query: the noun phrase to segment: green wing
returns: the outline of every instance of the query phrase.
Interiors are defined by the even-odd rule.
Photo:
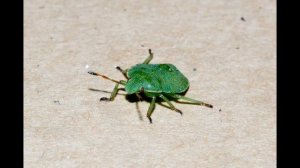
[[[125,87],[126,91],[130,94],[138,92],[142,87],[146,91],[156,92],[173,93],[179,93],[183,92],[188,88],[189,84],[188,80],[174,65],[170,64],[138,64],[130,69],[128,72],[129,81],[127,83]]]

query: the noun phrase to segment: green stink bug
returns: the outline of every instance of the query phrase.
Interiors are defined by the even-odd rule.
[[[88,73],[92,75],[99,76],[111,81],[115,82],[116,84],[111,94],[110,98],[102,97],[99,101],[113,101],[117,94],[118,90],[120,90],[119,85],[125,86],[125,90],[128,95],[136,94],[141,99],[143,94],[146,98],[151,98],[151,102],[147,112],[147,116],[151,124],[152,122],[151,116],[154,110],[155,104],[158,97],[164,101],[168,104],[170,109],[182,114],[182,112],[178,109],[171,103],[169,99],[174,99],[176,100],[181,99],[193,104],[205,106],[213,109],[213,106],[204,102],[192,99],[184,96],[189,87],[189,81],[174,65],[170,64],[149,64],[153,57],[153,54],[149,48],[149,55],[142,64],[138,64],[134,66],[129,69],[124,70],[118,66],[116,67],[124,76],[127,80],[123,80],[117,81],[99,73],[94,72],[90,71]]]

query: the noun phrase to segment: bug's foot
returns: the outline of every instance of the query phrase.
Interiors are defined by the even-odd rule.
[[[152,50],[150,49],[148,49],[149,54],[152,55],[153,55]]]
[[[100,101],[111,101],[111,99],[106,97],[102,97],[101,99],[100,97]]]
[[[116,69],[122,72],[124,70],[119,66],[115,66]]]
[[[213,108],[213,105],[207,104],[205,104],[206,107]]]
[[[152,118],[150,117],[148,117],[150,124],[152,124]]]
[[[182,111],[178,109],[175,109],[175,111],[181,114],[182,115],[183,115]]]

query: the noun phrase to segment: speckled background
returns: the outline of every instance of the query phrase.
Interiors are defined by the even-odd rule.
[[[24,101],[24,162],[26,168],[61,167],[157,167],[254,168],[276,168],[276,0],[220,0],[216,1],[204,0],[176,0],[168,1],[154,0],[148,1],[128,0],[124,1],[106,0],[29,0],[24,2],[24,75],[25,96]],[[118,95],[114,102],[99,102],[99,97],[110,96],[105,91],[112,91],[114,83],[87,74],[86,64],[92,70],[100,72],[116,79],[125,79],[113,66],[119,65],[125,69],[146,59],[148,47],[154,51],[153,63],[172,63],[190,79],[190,88],[187,96],[213,104],[214,110],[199,106],[173,103],[175,106],[183,111],[183,116],[161,106],[157,105],[152,117],[154,124],[150,124],[145,116],[149,104],[145,101],[137,104],[127,101],[123,95]],[[89,88],[99,90],[93,92]]]

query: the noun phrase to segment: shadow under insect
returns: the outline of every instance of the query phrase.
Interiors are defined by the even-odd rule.
[[[152,99],[146,96],[145,95],[144,93],[134,94],[130,94],[122,93],[118,92],[117,95],[121,95],[124,96],[127,101],[131,103],[135,103],[138,116],[141,121],[143,121],[143,116],[141,110],[140,110],[138,102],[140,102],[144,101],[150,103]],[[172,97],[168,97],[169,100],[178,103],[182,104],[199,105],[191,102],[189,102],[180,101],[177,99]],[[156,103],[161,106],[167,108],[171,110],[173,110],[172,108],[165,104],[163,104],[164,100],[158,97],[156,100]],[[112,94],[112,91],[103,90],[91,88],[90,88],[87,90],[93,91],[105,93]],[[99,100],[100,102],[105,101],[110,101],[110,99],[106,97],[101,97]],[[182,96],[184,96],[188,90],[188,88],[185,92],[181,93]],[[125,89],[123,88],[119,88],[119,91],[125,91]],[[183,114],[182,111],[175,111],[182,115]]]

